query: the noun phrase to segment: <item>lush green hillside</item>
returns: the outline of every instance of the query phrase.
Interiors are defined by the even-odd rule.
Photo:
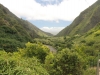
[[[70,35],[83,34],[90,30],[91,29],[98,23],[100,22],[100,13],[99,15],[100,11],[100,0],[99,0],[91,6],[85,10],[73,21],[71,25],[67,26],[67,27],[57,34],[57,36],[61,36]]]
[[[90,7],[91,8],[85,9],[89,11],[85,11],[80,14],[84,14],[76,18],[74,22],[70,25],[69,28],[72,27],[74,31],[70,31],[66,37],[65,33],[64,36],[60,37],[45,37],[46,34],[39,32],[38,28],[37,28],[27,21],[20,19],[15,16],[11,13],[10,14],[9,10],[0,5],[0,75],[96,75],[96,68],[98,59],[100,59],[100,57],[98,56],[100,53],[100,27],[99,16],[100,18],[98,11],[99,13],[99,6],[100,2],[99,1]],[[49,45],[54,47],[57,51],[56,53],[50,52],[50,49],[45,45]],[[80,28],[79,32],[76,33],[77,27]],[[2,49],[4,49],[10,52],[6,52]],[[34,38],[37,37],[41,37],[42,35],[42,38]],[[73,24],[73,23],[75,22],[75,28]],[[12,51],[16,51],[17,49],[17,53]],[[85,28],[86,26],[86,31],[84,30]],[[27,43],[25,44],[25,42],[29,42]],[[72,35],[74,36],[69,36]],[[20,48],[15,48],[18,47]],[[97,6],[98,4],[98,8]],[[85,15],[86,13],[86,17]],[[75,34],[74,32],[75,30]]]
[[[34,39],[35,42],[43,42],[41,43],[51,45],[57,49],[57,54],[55,54],[54,62],[53,62],[54,64],[52,70],[48,69],[50,70],[46,69],[50,72],[50,75],[65,75],[69,74],[74,75],[95,75],[96,73],[96,68],[98,59],[100,59],[100,56],[98,56],[100,53],[100,23],[98,23],[95,27],[90,30],[83,35],[79,35],[67,36],[59,37],[55,37],[44,39]],[[77,65],[77,64],[80,60],[80,64]],[[46,67],[50,67],[50,63],[49,65]],[[78,70],[76,71],[73,70]],[[77,60],[78,58],[78,62]],[[52,71],[53,70],[55,71]]]
[[[47,37],[49,36],[48,33],[44,32],[29,22],[24,20],[17,17],[7,9],[7,8],[0,4],[0,48],[2,48],[6,50],[7,48],[8,50],[6,51],[13,51],[11,50],[15,51],[16,49],[16,47],[23,47],[25,42],[31,41],[33,39],[37,37]]]

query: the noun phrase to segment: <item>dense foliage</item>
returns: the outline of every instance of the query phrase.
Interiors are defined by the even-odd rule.
[[[18,52],[8,53],[6,53],[6,52],[2,50],[1,52],[0,50],[0,75],[49,75],[45,68],[44,68],[40,62],[40,58],[42,62],[43,61],[45,60],[43,60],[46,56],[47,53],[48,55],[48,51],[49,52],[47,47],[41,44],[42,45],[38,44],[40,45],[37,44],[27,43],[26,47],[23,51],[23,49],[18,49]],[[44,56],[39,56],[40,54],[39,53],[40,53],[42,54],[40,55],[45,55]],[[40,50],[43,51],[42,53],[40,52],[39,52]],[[33,51],[32,49],[33,47]]]
[[[51,34],[44,32],[29,22],[25,20],[19,18],[9,11],[7,8],[0,4],[0,48],[4,49],[8,52],[12,52],[17,51],[17,47],[24,47],[23,43],[25,43],[32,40],[33,38],[40,37],[48,37],[50,34],[51,36]]]
[[[69,36],[60,37],[56,37],[41,39],[34,39],[34,42],[42,42],[44,44],[50,45],[56,48],[57,50],[57,55],[56,53],[55,57],[50,57],[54,60],[50,60],[55,62],[51,62],[51,64],[47,66],[48,69],[50,74],[53,75],[95,75],[96,73],[96,68],[95,68],[97,65],[97,60],[99,59],[98,55],[100,54],[100,49],[99,51],[100,47],[100,23],[98,23],[94,28],[85,34],[83,35],[76,35],[71,37]],[[50,70],[51,69],[53,70]]]
[[[69,49],[65,49],[61,51],[56,55],[55,63],[54,61],[54,67],[53,65],[54,69],[54,74],[51,75],[82,75],[83,73],[82,74],[83,66],[83,59],[82,58],[77,52],[71,51]]]
[[[100,23],[98,23],[96,27],[95,27],[84,35],[76,35],[72,37],[68,36],[60,37],[55,37],[43,38],[39,39],[37,38],[31,41],[34,43],[27,42],[29,43],[26,43],[25,47],[19,48],[18,47],[17,52],[9,53],[9,52],[7,53],[1,50],[0,53],[0,63],[2,67],[1,66],[0,71],[1,75],[5,74],[16,75],[17,75],[17,72],[20,75],[25,75],[23,74],[30,75],[35,75],[33,74],[40,75],[75,75],[95,75],[96,73],[96,68],[95,68],[97,64],[98,56],[98,55],[100,51],[100,39],[99,41],[100,35]],[[57,53],[54,53],[50,52],[50,51],[46,45],[50,45],[57,49]],[[13,47],[12,48],[13,50]]]
[[[97,56],[99,52],[99,38],[100,36],[95,36],[99,31],[99,27],[100,25],[98,23],[97,27],[96,27],[86,34],[87,35],[81,36],[77,35],[73,37],[55,37],[43,39],[34,39],[33,42],[35,43],[29,43],[31,42],[26,43],[25,47],[23,48],[18,48],[18,52],[8,53],[5,52],[1,50],[0,54],[1,60],[0,64],[2,64],[2,66],[1,71],[0,69],[2,75],[8,73],[11,75],[17,75],[17,72],[20,75],[25,75],[23,74],[31,75],[35,75],[33,74],[40,75],[74,75],[95,75],[96,69],[95,69],[98,57]],[[42,44],[46,44],[54,46],[57,49],[57,53],[56,54],[51,52],[50,51],[47,46],[46,46]],[[34,65],[35,62],[38,65]],[[91,37],[92,39],[89,38]],[[37,69],[32,69],[35,68]],[[84,41],[83,39],[84,37]],[[49,42],[46,42],[47,41]],[[40,42],[42,43],[39,43]],[[5,58],[6,57],[8,58]],[[11,71],[12,70],[14,71]]]
[[[69,34],[69,31],[72,36],[65,36],[65,35],[61,37],[46,37],[47,35],[41,31],[39,32],[38,28],[37,28],[30,23],[21,19],[18,18],[14,15],[6,8],[4,7],[0,4],[0,75],[96,75],[96,71],[97,61],[100,57],[99,58],[100,50],[100,28],[99,17],[98,17],[100,14],[98,14],[98,13],[100,9],[100,1],[98,0],[96,3],[85,11],[81,13],[82,15],[75,19],[75,20],[69,28],[67,33]],[[50,50],[49,46],[51,46],[55,48],[57,50],[54,52],[51,51],[53,50]],[[70,32],[70,27],[74,28],[73,31]],[[83,34],[81,35],[77,33],[81,33],[81,32],[85,34]],[[92,9],[93,9],[91,12],[89,11]],[[86,27],[86,29],[89,28],[88,30],[85,30]],[[63,30],[66,32],[66,29]],[[79,24],[77,23],[80,22]],[[84,25],[83,27],[81,26]],[[39,38],[34,38],[37,37]],[[99,7],[98,5],[99,3]]]
[[[25,48],[18,48],[18,52],[8,53],[2,50],[0,52],[0,73],[1,75],[5,74],[14,75],[26,75],[24,74],[29,75],[50,75],[48,74],[53,75],[70,75],[68,74],[76,75],[78,74],[79,75],[83,74],[83,70],[84,66],[83,62],[84,62],[81,56],[75,51],[71,51],[68,49],[64,49],[61,51],[60,51],[56,54],[51,53],[47,46],[44,45],[40,43],[31,43],[29,42],[27,43]]]

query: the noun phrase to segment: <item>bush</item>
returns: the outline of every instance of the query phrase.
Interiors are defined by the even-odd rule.
[[[9,53],[4,52],[6,51],[0,51],[0,75],[49,75],[47,71],[45,70],[39,62],[38,59],[37,59],[34,57],[30,58],[22,57],[21,56],[19,52]]]
[[[43,45],[44,44],[38,43],[32,43],[28,42],[26,45],[26,48],[22,49],[19,49],[22,54],[22,56],[31,57],[35,56],[36,57],[39,59],[40,59],[41,62],[44,62],[45,58],[48,54],[50,50],[49,49],[48,47]]]
[[[95,32],[94,36],[96,36],[94,37],[100,36],[100,30],[96,31],[98,32]]]
[[[83,75],[96,75],[96,69],[94,68],[88,68],[86,71],[85,70]]]
[[[57,55],[54,61],[55,61],[54,64],[53,68],[54,66],[54,71],[52,72],[55,72],[51,74],[54,75],[82,75],[83,67],[82,63],[83,65],[83,60],[80,55],[76,52],[74,52],[68,49],[63,49],[65,50],[60,51]]]
[[[86,44],[89,46],[94,46],[92,45],[96,42],[93,40],[89,40],[89,42],[88,40]]]

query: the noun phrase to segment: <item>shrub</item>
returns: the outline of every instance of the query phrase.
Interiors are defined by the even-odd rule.
[[[49,52],[49,48],[48,47],[43,45],[44,44],[38,43],[31,43],[29,41],[26,45],[26,48],[22,49],[19,49],[20,51],[23,55],[24,56],[29,57],[33,57],[34,56],[41,60],[41,62],[44,62],[45,58],[48,54]]]

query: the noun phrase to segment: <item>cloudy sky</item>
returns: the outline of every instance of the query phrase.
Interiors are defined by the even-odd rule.
[[[81,12],[87,8],[95,2],[98,0],[0,0],[1,5],[2,4],[6,7],[17,16],[20,18],[22,18],[29,21],[39,28],[47,32],[51,32],[52,34],[56,34],[65,27],[72,23],[72,22],[80,13]]]

